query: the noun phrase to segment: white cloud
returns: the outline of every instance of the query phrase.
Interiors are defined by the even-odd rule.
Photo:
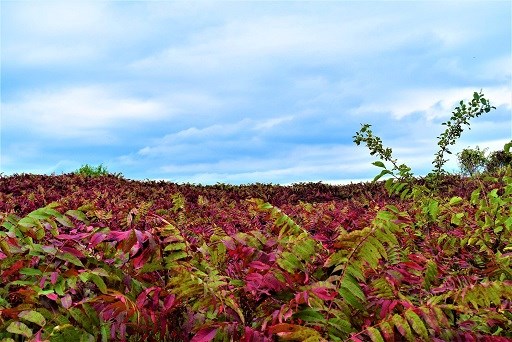
[[[16,101],[2,104],[2,125],[6,127],[22,127],[41,135],[54,138],[66,138],[70,139],[85,138],[90,141],[97,139],[103,142],[108,139],[109,129],[129,123],[136,124],[142,121],[155,120],[163,117],[168,111],[158,101],[133,98],[124,96],[106,87],[96,86],[69,88],[57,91],[41,91],[25,94]]]
[[[216,124],[208,126],[202,128],[192,127],[174,133],[168,134],[160,139],[156,140],[154,144],[140,149],[137,154],[144,157],[154,157],[167,155],[178,150],[189,148],[194,149],[195,147],[206,151],[205,147],[196,147],[199,146],[206,146],[210,144],[215,144],[220,146],[220,148],[229,146],[234,143],[240,147],[253,144],[262,144],[259,140],[258,135],[287,122],[293,120],[293,116],[284,116],[256,121],[256,120],[246,118],[233,123]]]
[[[247,72],[254,69],[267,68],[283,64],[300,62],[312,65],[321,65],[339,63],[340,59],[348,61],[358,56],[393,50],[401,46],[405,46],[427,34],[422,27],[414,27],[404,32],[394,24],[398,17],[390,13],[367,15],[364,21],[357,17],[344,14],[338,10],[342,17],[330,16],[317,17],[306,14],[284,15],[268,15],[260,17],[228,20],[221,25],[208,27],[191,35],[185,43],[174,45],[157,54],[151,55],[132,64],[133,70],[145,70],[146,72],[173,73],[184,69],[192,73],[237,71],[241,69]]]
[[[483,64],[480,68],[480,70],[477,74],[486,79],[504,81],[510,84],[512,79],[512,50],[510,55],[502,56],[486,61]]]
[[[463,88],[411,89],[406,89],[389,96],[385,99],[377,102],[370,102],[366,103],[354,110],[354,114],[375,113],[384,113],[389,112],[396,119],[401,119],[414,113],[420,113],[429,120],[450,117],[453,110],[461,100],[471,99],[473,92],[479,91],[479,89],[468,87]],[[511,88],[503,86],[494,86],[483,89],[484,96],[488,99],[494,107],[504,106],[509,109],[512,108]]]
[[[27,66],[60,65],[79,64],[81,68],[85,64],[89,65],[101,59],[111,58],[108,52],[116,49],[121,50],[125,48],[126,44],[133,45],[133,41],[141,40],[150,35],[153,31],[152,27],[140,17],[130,15],[137,12],[137,4],[123,4],[127,10],[116,10],[116,6],[112,3],[99,1],[22,1],[2,4],[2,61],[9,64]],[[122,58],[122,53],[118,53],[117,58]]]

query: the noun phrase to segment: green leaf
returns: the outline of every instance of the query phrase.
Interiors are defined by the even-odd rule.
[[[385,164],[381,161],[376,161],[372,163],[374,165],[378,167],[385,168]]]
[[[23,227],[26,228],[30,228],[38,225],[39,223],[39,221],[34,218],[28,216],[23,218],[18,221],[18,225]]]
[[[452,215],[451,219],[451,223],[458,226],[461,224],[462,220],[463,216],[464,218],[464,213],[456,213]]]
[[[405,316],[414,331],[424,340],[428,340],[429,334],[426,327],[421,319],[415,312],[410,309],[405,312]]]
[[[7,331],[11,333],[21,335],[27,338],[28,338],[32,337],[33,333],[31,329],[25,324],[21,322],[15,321],[14,321],[7,327]]]
[[[414,341],[414,336],[413,336],[411,328],[406,320],[401,316],[397,314],[393,314],[392,321],[395,326],[401,335],[405,337],[407,341]]]
[[[387,174],[391,174],[391,172],[389,170],[385,169],[381,171],[378,175],[374,177],[373,182],[375,182],[385,175]]]
[[[360,258],[365,260],[369,264],[372,269],[376,269],[377,268],[379,259],[381,259],[381,255],[380,254],[375,246],[369,242],[367,242],[362,245],[360,250],[359,253]]]
[[[280,258],[276,259],[279,266],[285,270],[290,273],[295,273],[297,269],[302,269],[302,264],[300,260],[293,254],[289,252],[283,252]]]
[[[340,287],[339,292],[340,294],[345,300],[349,305],[357,309],[361,310],[365,309],[359,298],[354,295],[350,290],[345,287]]]
[[[28,275],[32,275],[37,276],[42,275],[42,271],[38,269],[25,268],[21,268],[19,272],[21,274]]]
[[[354,264],[350,264],[346,269],[346,273],[349,274],[358,280],[363,281],[365,280],[365,278],[361,269],[355,265]]]
[[[45,234],[45,229],[43,228],[37,228],[35,231],[35,236],[36,240],[40,240],[44,238],[42,237],[45,237],[46,233]]]
[[[87,218],[85,214],[82,211],[78,210],[69,210],[64,214],[82,222],[87,222]]]
[[[105,283],[101,277],[95,274],[90,274],[90,278],[96,285],[100,291],[104,294],[108,293],[107,292],[107,287]]]
[[[349,333],[353,331],[353,329],[349,321],[338,318],[332,318],[328,320],[328,324],[339,331],[346,333]]]
[[[461,197],[457,196],[453,197],[452,197],[449,202],[449,205],[456,205],[462,202],[464,200]]]
[[[351,293],[362,301],[366,301],[366,298],[358,283],[353,277],[348,274],[346,274],[343,278],[341,282],[340,287],[349,290]]]
[[[367,241],[373,245],[377,250],[381,256],[385,259],[387,259],[387,254],[386,250],[384,246],[379,239],[376,238],[372,236],[370,236]]]
[[[370,338],[372,342],[384,342],[384,340],[379,330],[373,327],[369,327],[368,329],[367,327],[367,333]]]
[[[91,321],[89,317],[79,308],[75,307],[72,307],[68,309],[69,314],[70,314],[79,326],[83,328],[90,333],[93,333],[94,326],[93,326]]]
[[[106,342],[110,341],[110,326],[107,324],[102,324],[101,327],[100,332],[101,330],[101,340],[102,342]]]
[[[165,256],[166,266],[167,267],[171,266],[173,262],[178,260],[183,259],[188,257],[188,254],[184,251],[177,251],[179,252],[175,252],[167,256]]]
[[[307,322],[323,322],[325,321],[325,317],[321,313],[314,309],[309,307],[306,308],[294,314],[293,317],[301,319]]]
[[[55,218],[62,226],[72,228],[70,227],[74,227],[71,221],[68,217],[64,216],[61,215],[61,216]]]
[[[139,274],[152,272],[162,270],[164,269],[164,267],[159,260],[152,261],[154,262],[144,264],[138,271]]]
[[[510,142],[505,144],[504,146],[504,150],[506,153],[510,153],[510,149],[512,148],[512,141]]]
[[[51,216],[44,211],[44,208],[41,208],[37,209],[28,214],[27,217],[32,218],[35,220],[33,221],[40,220],[44,220]]]
[[[77,266],[84,267],[85,267],[79,259],[75,256],[71,254],[66,252],[67,253],[60,253],[56,254],[56,257],[62,260],[67,261]]]
[[[30,322],[34,323],[42,327],[46,324],[46,320],[42,314],[36,311],[32,310],[26,310],[28,311],[23,311],[18,314],[18,317]]]
[[[471,195],[470,202],[472,204],[478,204],[478,200],[480,195],[480,189],[477,189],[473,191]]]
[[[293,247],[293,253],[298,256],[301,260],[308,261],[315,253],[315,251],[316,241],[310,238],[309,238],[298,241]]]
[[[178,243],[174,243],[167,245],[164,249],[164,251],[168,251],[185,250],[186,248],[186,244],[182,242],[176,242]]]
[[[430,260],[428,260],[426,264],[425,281],[425,286],[427,290],[429,290],[432,283],[436,280],[438,276],[438,272],[437,265],[434,261]]]

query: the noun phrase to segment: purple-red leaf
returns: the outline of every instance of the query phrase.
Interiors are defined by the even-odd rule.
[[[72,303],[72,299],[70,295],[71,294],[66,294],[65,296],[61,298],[61,304],[65,309],[69,309],[71,307]]]
[[[218,328],[214,328],[210,327],[208,328],[204,328],[198,331],[190,341],[191,342],[207,342],[212,341],[215,336]]]

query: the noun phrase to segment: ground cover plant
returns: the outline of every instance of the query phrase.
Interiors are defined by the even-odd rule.
[[[422,179],[413,177],[410,167],[400,165],[367,124],[353,137],[357,144],[365,143],[380,160],[373,163],[382,170],[376,178],[390,176],[385,182],[332,186],[324,184],[297,184],[287,187],[268,184],[204,186],[163,182],[135,182],[109,173],[94,176],[78,173],[57,176],[29,175],[0,176],[0,341],[248,341],[508,341],[512,339],[512,169],[503,165],[480,177],[452,176],[443,172],[444,156],[469,119],[492,108],[482,94],[475,93],[471,101],[456,108],[444,135],[440,136],[440,152],[435,156],[433,173]],[[510,153],[510,143],[502,152]]]

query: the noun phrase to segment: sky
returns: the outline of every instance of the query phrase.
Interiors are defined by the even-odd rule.
[[[481,90],[497,109],[472,120],[452,150],[452,157],[445,167],[448,172],[458,171],[456,153],[469,146],[499,150],[512,138],[512,4],[508,1],[299,1],[0,1],[1,30],[1,62],[0,173],[7,175],[24,173],[57,174],[72,172],[84,165],[102,165],[131,179],[167,180],[178,183],[211,184],[221,183],[236,184],[264,183],[289,184],[302,182],[347,183],[372,179],[381,170],[370,164],[378,158],[371,156],[365,146],[355,146],[352,136],[367,122],[400,163],[407,163],[418,177],[431,171],[438,139],[457,104]]]

